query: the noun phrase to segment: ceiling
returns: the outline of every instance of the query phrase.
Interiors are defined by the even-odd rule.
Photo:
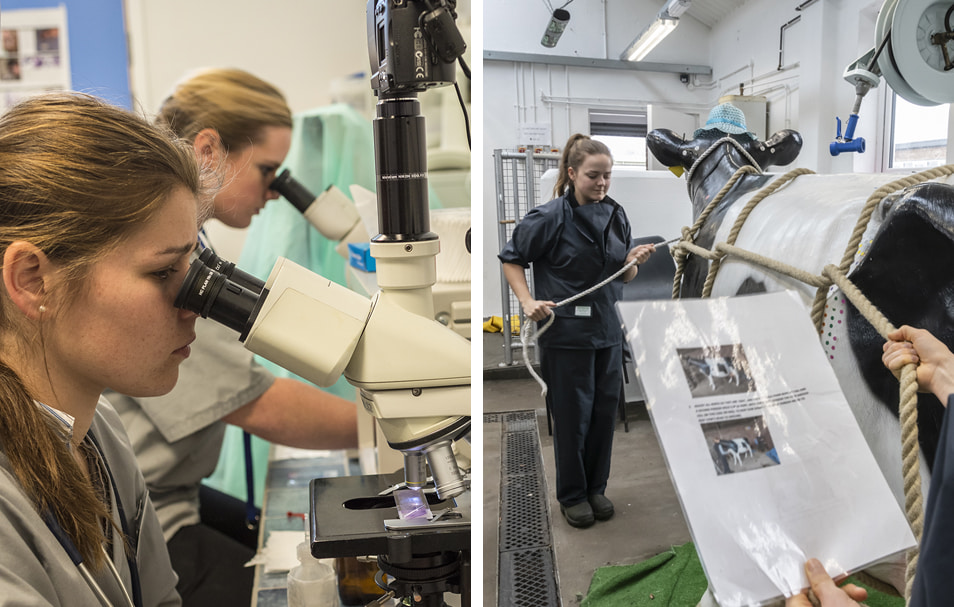
[[[735,10],[745,4],[749,0],[693,0],[690,5],[686,13],[707,26],[712,27],[716,25],[722,19],[728,16]]]

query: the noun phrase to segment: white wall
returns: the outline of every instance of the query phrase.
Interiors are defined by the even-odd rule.
[[[365,11],[365,3],[360,1],[342,2],[302,0],[126,0],[130,53],[130,78],[134,106],[149,114],[154,113],[177,82],[190,72],[202,67],[234,67],[244,69],[270,82],[283,91],[294,113],[331,104],[331,83],[358,72],[369,73]],[[221,256],[237,261],[247,231],[231,229],[213,220],[206,226]],[[366,85],[369,103],[373,103],[371,89]]]
[[[285,95],[293,112],[301,112],[332,104],[334,91],[347,89],[364,98],[369,119],[373,117],[375,99],[368,80],[370,65],[367,39],[366,0],[302,0],[126,0],[130,53],[130,79],[135,106],[148,113],[155,112],[176,83],[190,72],[203,67],[235,67],[247,70],[278,87]],[[246,230],[235,230],[213,221],[206,226],[222,257],[237,260]],[[434,130],[440,118],[440,105],[433,102],[439,91],[421,94],[422,112],[427,118],[428,141],[437,140]],[[458,24],[469,40],[470,0],[458,1]]]
[[[831,157],[827,149],[835,134],[835,117],[847,118],[855,99],[854,88],[843,80],[843,69],[874,44],[874,22],[881,0],[821,0],[796,13],[800,0],[783,2],[746,2],[711,29],[685,14],[676,30],[647,57],[647,61],[712,66],[712,76],[693,76],[687,85],[680,84],[676,74],[576,68],[496,61],[485,63],[483,204],[484,226],[496,226],[492,150],[515,147],[521,122],[549,122],[557,147],[573,132],[588,132],[587,109],[643,101],[675,106],[711,108],[723,94],[739,94],[740,82],[746,95],[764,94],[768,99],[768,133],[791,127],[804,137],[803,151],[790,168],[800,166],[822,173],[880,170],[880,156],[876,151],[882,142],[885,84],[865,97],[856,134],[866,138],[869,152]],[[574,32],[569,26],[552,54],[593,57],[594,45],[574,42],[602,18],[605,25],[603,58],[615,59],[635,35],[658,11],[664,2],[648,0],[604,0],[573,12],[571,3],[571,25],[581,13],[580,31]],[[548,18],[541,2],[523,10],[528,21],[519,23],[514,14],[503,10],[506,0],[486,0],[484,48],[488,50],[548,53],[538,42]],[[485,229],[483,316],[501,315],[497,230]],[[801,20],[786,28],[781,46],[783,67],[779,69],[781,27],[799,15]],[[546,102],[548,96],[570,97],[571,103]]]

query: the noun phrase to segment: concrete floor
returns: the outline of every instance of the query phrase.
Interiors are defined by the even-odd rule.
[[[560,513],[554,491],[555,477],[551,439],[548,435],[544,403],[539,386],[520,365],[503,366],[503,338],[501,334],[484,333],[483,415],[531,410],[535,412],[545,472],[551,539],[555,562],[557,588],[562,607],[574,607],[585,597],[594,571],[603,565],[636,563],[690,540],[689,533],[667,471],[650,421],[641,403],[633,402],[628,407],[629,432],[620,421],[614,438],[612,470],[606,495],[614,502],[616,513],[611,520],[597,523],[588,529],[577,529],[569,526]],[[483,541],[484,545],[483,582],[484,607],[498,606],[498,528],[490,523],[500,518],[501,440],[501,423],[483,421],[484,511]],[[520,362],[521,355],[517,351],[513,358]]]

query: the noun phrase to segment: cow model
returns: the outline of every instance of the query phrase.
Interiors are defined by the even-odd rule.
[[[886,196],[872,214],[848,277],[894,326],[906,324],[927,329],[954,348],[954,247],[954,178],[948,175],[940,180],[908,187]],[[801,175],[759,203],[745,221],[735,245],[819,276],[826,265],[840,263],[866,200],[880,187],[895,181],[899,176],[879,174]],[[883,338],[836,287],[829,289],[821,338],[839,382],[882,471],[900,503],[904,504],[898,415],[899,383],[881,363]],[[697,132],[689,142],[664,128],[648,133],[647,147],[664,165],[688,169],[687,184],[696,218],[742,165],[757,165],[759,169],[793,162],[802,144],[798,133],[784,129],[764,142],[715,130]],[[724,260],[713,285],[711,296],[726,296],[790,289],[800,292],[810,305],[817,289],[793,278],[729,257]],[[743,176],[710,213],[696,235],[694,243],[707,248],[725,240],[742,208],[755,192],[779,176],[759,173]],[[934,459],[943,411],[941,404],[931,395],[921,393],[918,404],[922,486],[926,490],[929,464]],[[681,285],[681,297],[700,296],[710,262],[695,255],[687,258]],[[903,590],[903,571],[899,581],[896,570],[882,577]]]

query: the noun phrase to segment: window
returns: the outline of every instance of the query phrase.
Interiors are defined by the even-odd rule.
[[[921,170],[946,164],[948,123],[950,108],[949,104],[934,106],[919,106],[905,100],[894,93],[888,163],[888,168]]]
[[[646,146],[645,141],[647,129],[647,115],[645,109],[624,111],[610,110],[590,110],[589,116],[591,137],[606,144],[609,148],[613,156],[614,164],[646,168]]]

